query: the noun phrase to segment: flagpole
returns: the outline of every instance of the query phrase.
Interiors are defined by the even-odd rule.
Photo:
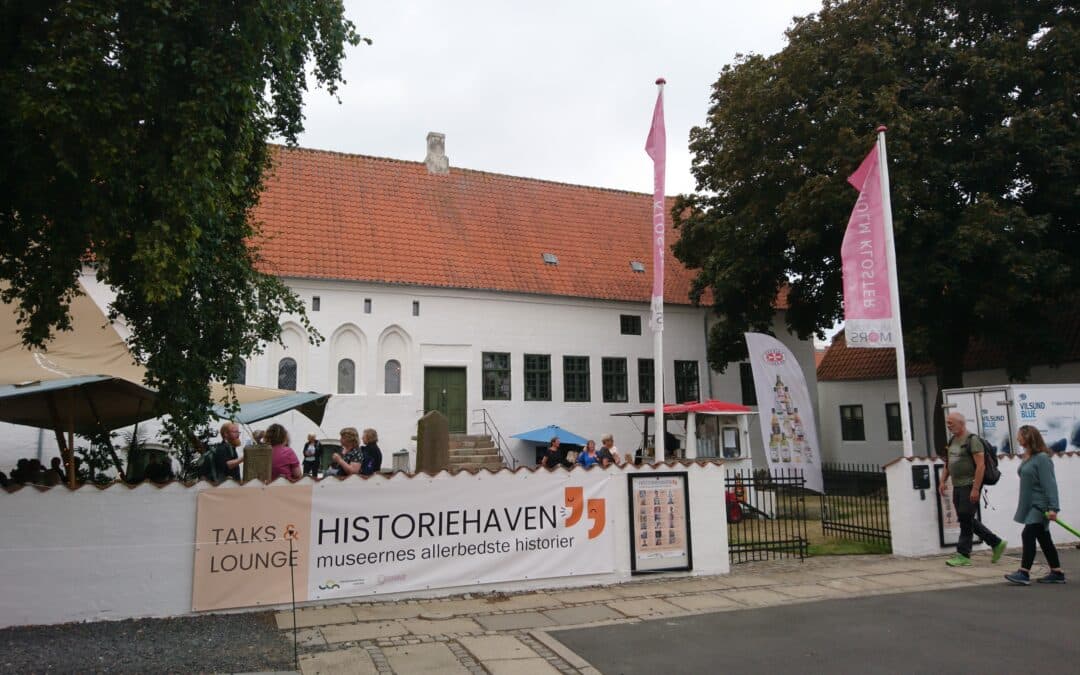
[[[887,130],[885,126],[878,126],[877,131],[878,156],[884,226],[886,241],[886,250],[889,272],[889,285],[893,325],[896,335],[894,342],[895,346],[897,378],[903,451],[904,457],[913,457],[913,452],[907,384],[906,363],[901,319],[891,203],[885,134]]]
[[[664,221],[665,213],[666,131],[663,126],[663,93],[666,80],[660,77],[655,83],[658,89],[657,109],[660,113],[660,132],[655,139],[656,111],[654,111],[654,126],[650,134],[650,142],[657,141],[660,145],[654,149],[654,191],[652,213],[653,217],[650,241],[654,249],[654,284],[652,301],[654,364],[654,392],[656,427],[654,431],[654,462],[660,463],[665,461],[664,379],[665,375],[663,352],[664,277],[665,227]]]

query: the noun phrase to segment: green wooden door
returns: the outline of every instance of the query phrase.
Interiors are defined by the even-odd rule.
[[[448,418],[449,433],[467,433],[467,419],[466,368],[445,368],[425,367],[424,408],[425,412],[437,410]]]

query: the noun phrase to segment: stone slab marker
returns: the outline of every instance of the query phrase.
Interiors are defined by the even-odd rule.
[[[448,419],[438,411],[429,411],[418,421],[417,430],[417,442],[416,471],[434,473],[447,468],[449,460],[449,442]]]
[[[270,482],[272,470],[272,446],[264,444],[252,445],[244,448],[243,474],[243,483],[257,478],[264,482]]]

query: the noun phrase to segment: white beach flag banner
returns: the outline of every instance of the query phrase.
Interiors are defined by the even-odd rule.
[[[745,333],[757,397],[760,422],[766,457],[770,469],[798,469],[804,473],[807,488],[819,492],[823,490],[821,463],[813,404],[810,398],[803,372],[789,348],[771,336],[759,333]]]

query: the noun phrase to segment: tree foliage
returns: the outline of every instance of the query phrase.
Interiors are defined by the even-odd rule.
[[[857,193],[845,182],[874,144],[876,125],[888,125],[888,153],[904,337],[909,356],[934,362],[941,386],[960,386],[962,358],[973,339],[988,338],[1006,351],[1010,377],[1022,377],[1034,362],[1053,362],[1062,340],[1057,332],[1039,328],[1058,314],[1080,276],[1078,214],[1080,42],[1077,5],[1063,0],[852,0],[827,0],[818,14],[794,19],[785,49],[770,57],[746,56],[724,69],[714,87],[707,122],[690,133],[697,193],[681,197],[673,213],[682,235],[674,250],[681,260],[699,270],[693,290],[698,300],[709,289],[719,318],[710,333],[709,358],[714,369],[745,357],[744,330],[771,330],[774,313],[772,300],[788,284],[787,327],[804,339],[834,324],[842,315],[840,245]]]
[[[269,160],[266,142],[274,134],[293,144],[304,122],[301,108],[310,66],[315,80],[333,95],[342,79],[340,67],[346,45],[359,42],[352,23],[344,18],[341,0],[202,2],[194,0],[14,0],[0,5],[0,120],[0,278],[8,283],[1,300],[17,305],[23,342],[43,346],[55,329],[69,329],[68,309],[82,264],[93,261],[99,279],[117,290],[112,316],[123,315],[131,329],[133,351],[147,366],[148,384],[158,389],[175,423],[190,430],[191,420],[206,419],[210,379],[227,380],[234,364],[280,336],[279,316],[287,311],[305,317],[303,305],[276,277],[258,271],[257,225],[250,219]]]

